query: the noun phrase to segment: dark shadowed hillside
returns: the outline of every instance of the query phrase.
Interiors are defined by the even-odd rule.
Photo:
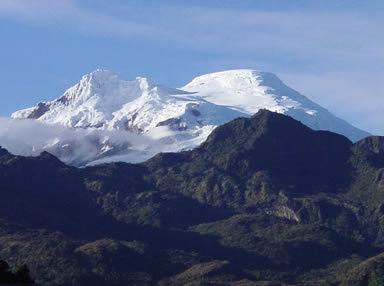
[[[50,154],[44,153],[37,157],[22,157],[12,155],[0,148],[0,192],[2,203],[0,210],[0,258],[7,260],[11,265],[27,264],[33,277],[39,284],[93,285],[378,285],[384,280],[381,257],[384,250],[384,141],[382,137],[369,137],[354,144],[345,137],[329,132],[312,130],[290,117],[263,110],[249,119],[239,118],[217,128],[200,147],[188,152],[160,154],[142,164],[115,163],[80,169],[66,166]]]

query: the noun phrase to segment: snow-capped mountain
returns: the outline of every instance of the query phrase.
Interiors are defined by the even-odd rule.
[[[250,115],[254,114],[260,109],[264,109],[288,115],[300,121],[311,128],[317,130],[326,130],[341,134],[347,137],[352,141],[356,141],[369,135],[368,133],[357,128],[351,125],[345,121],[335,116],[327,110],[286,85],[273,73],[251,70],[232,70],[208,74],[197,77],[181,89],[185,91],[192,92],[199,97],[216,104],[229,107],[233,109]]]
[[[120,80],[114,73],[104,70],[98,70],[84,76],[79,83],[70,88],[57,100],[50,102],[41,102],[37,106],[13,113],[11,118],[22,118],[37,119],[42,122],[76,128],[97,128],[111,130],[122,130],[140,133],[145,133],[159,126],[168,126],[173,130],[182,131],[188,129],[199,129],[204,126],[211,125],[216,125],[246,114],[221,105],[211,103],[192,93],[185,91],[153,84],[148,79],[139,77],[132,81]]]
[[[76,139],[66,139],[56,136],[39,147],[33,146],[34,152],[48,150],[70,164],[79,165],[119,160],[133,162],[144,160],[161,151],[178,151],[192,148],[203,142],[215,127],[241,116],[250,116],[260,109],[265,109],[289,115],[314,129],[328,130],[343,134],[355,141],[369,134],[354,127],[333,115],[328,111],[287,86],[273,74],[251,70],[232,70],[199,76],[183,87],[177,89],[158,85],[145,78],[139,77],[132,81],[120,80],[116,74],[105,70],[97,70],[86,75],[75,85],[70,88],[58,99],[50,102],[42,102],[34,107],[18,111],[12,114],[12,118],[37,120],[45,124],[65,126],[71,129],[92,131],[92,139],[88,142],[94,142],[94,149],[98,151],[91,156],[71,156],[71,152],[76,153],[76,148],[69,148],[70,152],[63,155],[63,149],[75,144]],[[142,137],[139,145],[137,137]]]

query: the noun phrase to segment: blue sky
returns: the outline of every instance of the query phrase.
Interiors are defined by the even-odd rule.
[[[157,82],[177,87],[183,85],[197,75],[231,68],[252,68],[274,72],[290,86],[356,126],[376,134],[384,134],[384,1],[346,1],[245,0],[165,1],[82,0],[0,0],[0,71],[1,97],[0,116],[8,116],[12,111],[34,105],[38,101],[54,99],[83,75],[97,68],[106,68],[114,71],[126,80],[139,76],[146,76]]]

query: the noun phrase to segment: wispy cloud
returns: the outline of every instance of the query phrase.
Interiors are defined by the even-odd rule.
[[[0,0],[0,15],[11,17],[24,21],[28,21],[33,23],[69,29],[80,32],[89,32],[99,34],[105,34],[119,36],[126,36],[139,33],[141,34],[158,33],[159,29],[152,25],[148,25],[144,23],[137,23],[128,19],[120,19],[112,15],[106,13],[85,8],[78,4],[78,1],[70,0],[57,0],[53,1],[47,0]]]
[[[357,11],[346,13],[338,11],[333,12],[301,11],[265,11],[191,6],[192,5],[181,5],[145,6],[145,9],[141,6],[127,4],[116,6],[105,11],[98,9],[92,9],[88,6],[80,5],[81,1],[71,0],[0,0],[0,14],[50,26],[62,26],[82,32],[89,32],[101,34],[105,33],[123,37],[129,36],[133,34],[153,37],[160,41],[163,36],[166,43],[171,37],[174,43],[185,44],[197,49],[218,48],[222,50],[236,49],[246,52],[272,47],[283,51],[294,51],[298,54],[309,49],[316,54],[361,57],[360,51],[379,52],[384,56],[380,45],[383,41],[380,36],[380,28],[384,27],[381,17],[362,17]],[[302,57],[309,57],[308,53],[303,53]]]
[[[173,151],[173,145],[165,144],[160,140],[146,135],[139,135],[125,131],[92,129],[71,128],[58,125],[45,124],[35,120],[23,119],[23,120],[4,118],[0,117],[0,138],[1,146],[16,155],[29,156],[38,156],[41,152],[46,151],[54,155],[67,164],[76,166],[80,166],[97,161],[98,163],[114,161],[114,159],[130,162],[141,162],[148,159],[158,153]]]

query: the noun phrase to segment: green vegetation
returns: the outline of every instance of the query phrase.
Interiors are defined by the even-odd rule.
[[[142,164],[113,163],[81,169],[68,167],[47,152],[36,158],[14,156],[0,148],[0,193],[3,203],[0,209],[0,256],[14,265],[27,264],[37,284],[76,285],[346,285],[383,285],[384,267],[384,138],[371,137],[354,144],[344,137],[330,132],[314,131],[286,116],[262,110],[249,119],[239,118],[216,129],[202,146],[189,152],[160,154]]]

